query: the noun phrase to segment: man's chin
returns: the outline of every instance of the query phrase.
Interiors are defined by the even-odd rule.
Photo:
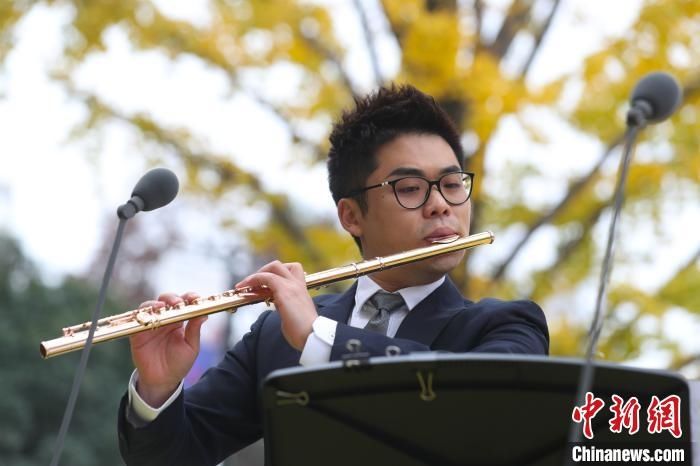
[[[442,255],[426,260],[427,264],[426,265],[436,274],[445,274],[450,272],[460,264],[464,256],[464,251],[456,251],[454,252]]]

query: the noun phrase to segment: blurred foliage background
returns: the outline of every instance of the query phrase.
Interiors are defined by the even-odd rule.
[[[75,319],[77,309],[94,309],[98,292],[90,282],[73,278],[66,279],[57,286],[48,286],[42,283],[37,268],[25,258],[14,240],[0,234],[0,310],[4,323],[0,328],[0,335],[3,346],[0,358],[0,372],[2,376],[0,393],[0,465],[26,466],[49,463],[79,357],[78,353],[47,362],[35,356],[39,343]],[[86,373],[65,447],[62,464],[93,466],[97,464],[117,465],[122,463],[118,456],[115,429],[115,414],[132,368],[126,340],[96,348],[91,355],[94,362]],[[124,302],[107,301],[104,311],[113,314],[124,310]]]
[[[533,299],[542,305],[549,319],[553,355],[581,355],[593,306],[622,139],[628,97],[636,81],[649,71],[669,70],[685,88],[683,105],[671,120],[644,131],[630,173],[605,326],[599,349],[602,358],[613,361],[644,360],[645,354],[659,354],[664,367],[697,377],[700,372],[698,348],[680,341],[675,328],[697,323],[700,310],[700,239],[685,225],[681,237],[673,220],[697,209],[700,190],[700,67],[700,2],[693,0],[645,0],[629,29],[614,37],[595,37],[601,44],[572,71],[557,73],[554,79],[536,82],[531,78],[544,47],[575,50],[581,45],[553,27],[567,0],[205,0],[206,19],[189,20],[168,15],[158,3],[147,0],[0,0],[0,75],[5,58],[13,53],[15,28],[38,9],[65,16],[59,61],[51,64],[51,77],[80,109],[80,120],[68,135],[75,144],[93,141],[85,158],[94,162],[101,140],[116,124],[135,138],[133,157],[174,168],[182,178],[182,211],[206,215],[216,228],[198,238],[209,262],[223,264],[232,281],[271,259],[301,262],[310,273],[358,259],[352,239],[340,229],[332,211],[317,212],[286,189],[296,180],[272,184],[264,173],[324,169],[329,125],[355,97],[390,81],[411,83],[436,97],[462,129],[468,156],[466,169],[477,173],[473,202],[472,231],[494,230],[497,243],[472,253],[453,277],[467,297],[474,300],[487,296]],[[75,320],[69,310],[79,304],[90,309],[95,277],[100,277],[107,256],[102,251],[82,279],[72,278],[48,289],[11,240],[2,240],[2,314],[16,320],[17,329],[6,335],[2,366],[3,416],[0,426],[0,463],[34,465],[34,459],[45,458],[72,373],[70,359],[18,365],[27,342],[35,343]],[[83,72],[110,52],[110,36],[124,37],[133,53],[171,63],[194,62],[224,84],[223,105],[242,98],[265,114],[272,128],[232,128],[232,132],[253,132],[261,141],[283,135],[283,163],[259,155],[257,171],[234,151],[223,150],[196,126],[185,126],[146,105],[135,109],[84,83]],[[145,278],[166,252],[189,240],[173,225],[161,225],[152,239],[138,247],[125,246],[115,280],[122,301],[132,304],[155,293]],[[91,409],[82,415],[111,419],[130,364],[123,350],[105,348],[93,355],[93,382],[86,381],[80,402]],[[73,434],[84,428],[91,455],[102,457],[99,422],[75,420]],[[582,148],[554,143],[558,130],[575,135],[574,145],[587,140],[588,159],[578,160]],[[51,308],[51,317],[38,323],[25,308]],[[359,51],[367,65],[358,71],[349,57]],[[330,196],[325,185],[317,187],[318,196]],[[128,79],[133,70],[125,69],[117,79]],[[354,23],[356,34],[348,38],[348,23]],[[519,134],[518,140],[504,140],[504,134]],[[136,221],[135,232],[148,229]],[[678,258],[660,265],[659,258]]]

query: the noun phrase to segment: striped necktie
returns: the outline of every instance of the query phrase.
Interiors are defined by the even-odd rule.
[[[360,314],[370,318],[364,329],[385,335],[386,336],[391,313],[397,310],[406,308],[406,305],[401,295],[397,293],[390,293],[380,290],[370,297],[361,308]]]

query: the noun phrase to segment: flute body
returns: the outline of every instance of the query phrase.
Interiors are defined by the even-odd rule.
[[[246,290],[234,290],[226,291],[220,294],[198,299],[196,303],[158,309],[148,307],[130,311],[98,320],[93,339],[94,344],[105,342],[162,326],[187,320],[200,316],[223,311],[235,312],[241,306],[262,302],[271,299]],[[340,281],[376,272],[441,255],[491,243],[495,240],[493,233],[489,231],[459,238],[447,243],[438,243],[424,247],[383,257],[379,257],[307,275],[306,284],[309,289],[319,288]],[[63,329],[63,336],[40,343],[40,352],[43,358],[48,358],[84,348],[92,322],[87,322]]]

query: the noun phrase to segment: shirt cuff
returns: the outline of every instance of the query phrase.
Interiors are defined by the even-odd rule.
[[[304,347],[299,361],[300,365],[307,367],[321,364],[329,362],[332,348],[335,340],[335,335],[337,326],[337,322],[331,319],[319,315],[314,321],[312,325],[313,332],[309,336]]]
[[[128,391],[128,395],[127,420],[136,427],[140,427],[155,420],[161,412],[165,410],[169,405],[173,403],[183,389],[183,382],[181,382],[173,394],[158,408],[153,408],[141,398],[136,389],[136,383],[138,380],[138,371],[135,369],[132,374],[129,382]]]

